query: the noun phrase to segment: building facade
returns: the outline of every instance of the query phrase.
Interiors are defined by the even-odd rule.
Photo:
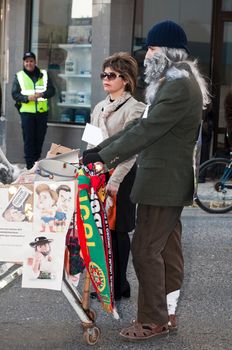
[[[128,51],[137,59],[139,66],[138,88],[135,96],[143,101],[144,84],[143,77],[143,61],[146,50],[145,39],[149,28],[156,22],[168,19],[173,20],[183,27],[188,37],[191,54],[198,59],[201,70],[208,81],[212,92],[212,104],[210,113],[213,127],[213,131],[210,146],[211,154],[219,147],[223,147],[225,131],[224,111],[223,104],[224,98],[230,87],[232,78],[232,73],[230,64],[232,59],[231,49],[232,33],[232,1],[226,0],[162,0],[99,0],[0,0],[1,14],[0,74],[2,93],[2,108],[0,122],[0,146],[4,148],[10,161],[15,162],[23,162],[23,143],[19,115],[11,95],[11,88],[14,74],[22,68],[22,59],[24,50],[31,50],[36,54],[38,66],[48,70],[56,89],[56,95],[50,100],[49,124],[43,151],[44,156],[52,142],[64,145],[68,147],[85,149],[85,144],[81,139],[85,123],[89,121],[91,111],[97,102],[105,96],[99,76],[104,58],[117,51]]]

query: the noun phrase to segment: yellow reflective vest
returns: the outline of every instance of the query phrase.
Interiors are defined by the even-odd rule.
[[[46,91],[47,87],[48,76],[46,70],[40,70],[40,72],[44,75],[40,78],[39,78],[35,84],[34,83],[30,77],[22,70],[23,71],[18,72],[17,75],[18,81],[21,88],[21,94],[23,95],[27,95],[27,96],[35,94],[36,92],[39,93]],[[39,112],[40,113],[47,112],[48,110],[48,103],[47,99],[43,98],[38,98],[37,101],[30,101],[27,103],[21,103],[20,112],[33,113]]]

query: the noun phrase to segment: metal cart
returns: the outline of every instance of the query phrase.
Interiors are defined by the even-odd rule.
[[[79,293],[77,288],[69,282],[65,272],[63,276],[62,291],[65,296],[71,305],[78,316],[81,322],[83,329],[83,338],[85,342],[89,345],[95,345],[99,340],[101,333],[95,322],[96,318],[96,314],[94,310],[90,309],[89,295],[90,289],[90,276],[86,270],[85,275],[83,289],[83,295]],[[22,275],[22,266],[11,263],[2,263],[0,266],[0,290],[4,288],[10,284]]]

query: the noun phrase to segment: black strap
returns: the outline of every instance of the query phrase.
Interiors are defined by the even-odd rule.
[[[116,111],[124,105],[131,97],[131,96],[127,99],[114,110]]]
[[[120,104],[113,112],[117,111],[117,110],[123,106],[132,96],[130,96],[130,97]],[[104,111],[104,107],[102,107],[101,111]]]

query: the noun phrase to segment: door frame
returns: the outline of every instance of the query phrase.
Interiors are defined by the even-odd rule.
[[[210,71],[212,86],[212,109],[214,117],[214,128],[213,151],[214,154],[218,147],[218,135],[225,135],[226,129],[219,126],[220,97],[221,85],[221,71],[220,69],[222,60],[223,46],[224,24],[226,22],[232,22],[232,11],[222,11],[222,0],[214,0],[213,3],[212,28],[211,49],[211,62]]]

